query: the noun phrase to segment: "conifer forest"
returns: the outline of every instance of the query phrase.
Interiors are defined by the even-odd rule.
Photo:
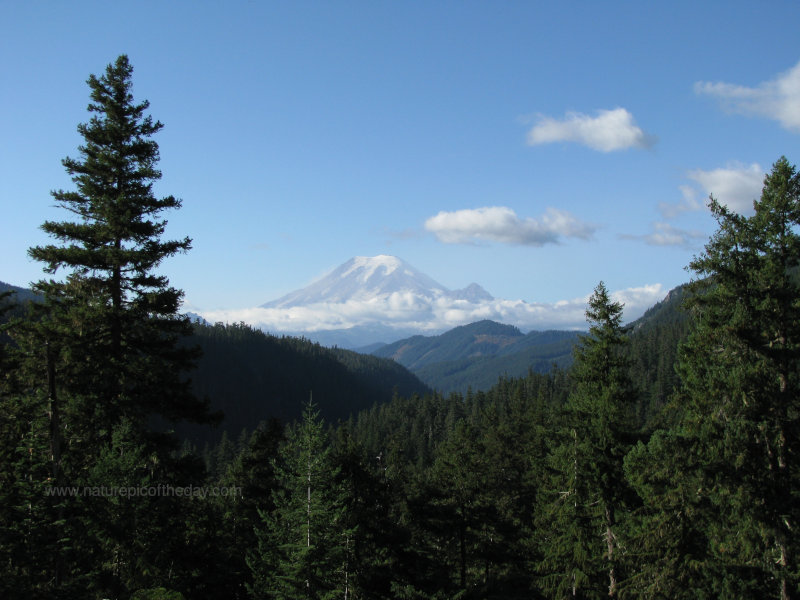
[[[403,371],[392,391],[380,387],[384,368],[377,358],[323,348],[301,339],[270,339],[245,325],[197,325],[180,313],[182,294],[159,269],[165,259],[191,251],[191,238],[166,239],[166,219],[182,205],[175,196],[156,197],[152,186],[161,176],[156,136],[163,126],[132,93],[133,68],[125,54],[89,80],[89,118],[77,127],[83,142],[63,164],[75,187],[51,192],[65,220],[41,224],[51,243],[30,248],[29,257],[42,265],[44,275],[27,294],[4,292],[0,307],[0,598],[230,599],[624,599],[800,599],[800,174],[787,158],[777,156],[750,217],[708,199],[717,230],[687,267],[689,282],[671,294],[672,302],[630,326],[599,275],[586,312],[587,330],[574,347],[571,364],[519,377],[502,377],[488,390],[442,394]],[[303,401],[291,399],[276,371],[304,384]],[[222,371],[232,374],[222,405],[211,404],[212,396]]]

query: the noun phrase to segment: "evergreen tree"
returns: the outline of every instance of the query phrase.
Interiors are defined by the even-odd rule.
[[[437,448],[436,459],[430,470],[429,496],[425,516],[436,552],[431,552],[432,556],[441,563],[444,572],[448,574],[449,582],[440,577],[435,581],[443,589],[450,589],[462,595],[475,584],[474,566],[481,548],[487,541],[486,528],[489,509],[484,493],[487,482],[487,468],[478,433],[470,424],[462,421],[455,427],[448,439]]]
[[[282,600],[295,600],[299,598],[322,599],[348,596],[349,546],[355,532],[346,525],[344,491],[337,478],[338,472],[333,463],[323,423],[313,403],[309,402],[304,411],[302,421],[290,429],[286,443],[281,447],[280,458],[274,467],[278,488],[273,495],[274,508],[272,512],[260,511],[264,525],[257,530],[258,545],[248,562],[253,574],[254,582],[250,592],[257,598],[267,597]]]
[[[10,478],[21,485],[81,486],[93,483],[110,486],[123,481],[130,486],[173,482],[181,463],[170,456],[177,447],[176,437],[164,430],[167,421],[213,421],[206,404],[193,396],[186,374],[198,353],[179,341],[192,332],[188,319],[177,314],[182,296],[158,270],[163,260],[190,248],[190,240],[163,241],[166,222],[160,219],[160,212],[181,206],[174,197],[155,198],[152,183],[160,178],[158,145],[150,138],[163,127],[145,114],[149,103],[132,101],[132,65],[123,54],[99,77],[89,76],[91,121],[77,127],[85,143],[78,148],[79,158],[65,158],[63,164],[75,184],[75,191],[53,191],[57,204],[75,217],[70,221],[46,221],[41,228],[57,242],[29,249],[30,258],[43,262],[45,273],[68,272],[65,281],[42,280],[33,287],[44,300],[33,307],[33,315],[12,327],[20,361],[17,371],[21,389],[16,405],[4,402],[3,411],[12,410],[16,419],[28,417],[27,426],[12,428],[20,434],[8,444],[30,448],[30,457],[43,456],[45,469],[18,460]],[[73,596],[80,590],[100,596],[124,594],[179,578],[174,566],[175,542],[182,540],[175,504],[160,498],[151,503],[107,498],[52,498],[43,493],[29,502],[29,515],[36,520],[30,531],[50,532],[53,541],[39,545],[33,559],[37,572],[13,557],[9,568],[33,575],[49,596]]]
[[[48,440],[49,436],[47,420],[41,417],[47,405],[41,400],[22,397],[6,386],[7,380],[0,383],[0,485],[0,563],[3,576],[0,580],[0,597],[46,598],[51,594],[53,587],[52,580],[56,572],[61,572],[59,563],[64,551],[63,544],[59,543],[63,529],[57,524],[59,499],[48,497],[46,490],[51,484],[52,474]]]
[[[550,530],[542,549],[545,586],[559,597],[597,598],[617,595],[622,573],[622,525],[629,493],[623,474],[623,458],[631,447],[634,395],[628,376],[628,362],[623,350],[626,339],[622,326],[622,305],[611,300],[602,281],[592,294],[586,314],[591,329],[576,349],[574,369],[575,389],[569,397],[563,417],[564,425],[560,443],[553,450],[550,461],[555,489],[549,493],[548,508],[543,515],[543,523]]]
[[[800,380],[798,367],[800,355],[800,291],[793,277],[800,261],[800,179],[794,166],[781,157],[765,180],[761,198],[754,202],[754,216],[747,217],[734,213],[712,197],[709,205],[719,227],[702,254],[689,265],[700,278],[694,284],[689,303],[697,325],[680,353],[679,372],[682,383],[679,399],[685,408],[679,431],[688,446],[697,447],[700,461],[688,462],[683,454],[678,455],[676,476],[698,479],[697,502],[709,503],[713,516],[707,525],[708,553],[720,569],[712,586],[717,597],[770,596],[786,599],[800,595],[798,572],[798,537],[796,533],[800,515]]]
[[[92,101],[87,108],[95,116],[77,128],[84,139],[79,159],[67,158],[62,161],[76,186],[76,191],[57,190],[51,193],[58,205],[77,217],[76,221],[46,221],[41,228],[61,243],[30,248],[29,256],[45,264],[45,272],[52,274],[63,268],[70,272],[66,282],[41,280],[34,288],[52,302],[52,310],[65,314],[57,334],[64,336],[68,325],[73,337],[78,338],[92,369],[84,368],[80,392],[91,391],[97,436],[110,440],[112,426],[125,416],[141,424],[155,414],[170,420],[208,420],[207,407],[191,394],[186,378],[180,376],[194,363],[195,350],[177,345],[179,339],[192,333],[188,318],[177,315],[183,292],[169,286],[167,278],[156,271],[165,258],[190,250],[190,239],[162,241],[166,221],[158,219],[162,211],[181,207],[180,201],[171,196],[159,199],[153,195],[153,183],[162,176],[156,167],[159,157],[158,144],[150,138],[164,126],[145,114],[149,102],[135,103],[131,92],[133,68],[124,54],[99,78],[93,75],[88,79]]]
[[[348,597],[355,599],[364,598],[394,600],[397,596],[392,587],[411,579],[405,558],[410,551],[408,532],[395,512],[396,494],[392,480],[387,476],[386,461],[383,455],[370,457],[352,435],[349,424],[339,425],[333,445],[333,458],[344,493],[345,503],[345,527],[353,533],[346,541]]]
[[[525,399],[526,387],[521,379],[510,399],[509,412],[504,421],[489,421],[482,426],[483,433],[482,448],[488,469],[484,503],[489,517],[483,528],[484,542],[481,549],[482,578],[485,591],[480,596],[490,598],[532,598],[531,589],[534,583],[532,564],[537,561],[535,540],[538,536],[534,528],[537,490],[542,485],[543,448],[549,412],[540,402],[540,397]]]
[[[429,472],[428,495],[424,518],[433,548],[430,554],[447,578],[437,573],[436,584],[456,596],[466,598],[529,598],[531,581],[527,573],[530,546],[534,490],[529,461],[537,432],[525,415],[518,413],[513,415],[516,427],[514,431],[499,417],[499,407],[503,405],[499,400],[484,409],[477,424],[460,421],[437,449],[435,462]]]
[[[223,431],[222,436],[215,450],[215,471],[213,474],[218,480],[224,477],[226,473],[231,467],[236,455],[236,447],[230,440],[227,431]]]
[[[219,549],[223,556],[219,577],[227,583],[220,591],[230,598],[242,599],[248,596],[247,588],[253,586],[252,573],[247,565],[247,557],[258,545],[255,529],[261,525],[260,512],[270,514],[274,509],[272,495],[276,488],[274,467],[280,445],[284,442],[283,428],[278,421],[274,420],[260,424],[248,439],[243,449],[235,459],[222,478],[221,485],[237,493],[219,499],[216,504],[219,510],[213,546]]]
[[[703,489],[702,473],[706,454],[704,444],[696,438],[687,436],[681,427],[656,431],[646,444],[640,441],[625,458],[625,471],[628,482],[643,502],[632,515],[628,551],[629,560],[635,567],[634,572],[624,584],[624,590],[634,597],[674,600],[711,600],[720,597],[714,582],[720,578],[720,567],[710,550],[709,539],[710,524],[715,517],[715,509],[704,495],[700,493]]]

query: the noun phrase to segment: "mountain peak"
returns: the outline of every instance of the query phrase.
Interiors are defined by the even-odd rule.
[[[248,322],[268,331],[304,336],[344,347],[359,347],[377,341],[389,341],[423,332],[431,334],[483,319],[512,323],[523,330],[560,328],[585,329],[586,298],[579,298],[548,304],[495,298],[476,283],[461,289],[449,289],[396,256],[382,254],[375,256],[355,256],[307,286],[258,307],[231,311],[208,311],[203,316],[210,322]],[[615,292],[615,297],[626,302],[626,317],[638,316],[637,312],[662,296],[661,285],[656,284]],[[491,337],[496,334],[482,333]]]
[[[380,255],[372,257],[360,256],[352,258],[339,268],[346,267],[341,274],[342,279],[355,273],[364,281],[366,281],[376,274],[387,276],[399,269],[403,268],[405,264],[402,260],[394,256],[388,255]]]
[[[369,256],[357,256],[350,259],[346,264],[351,264],[355,267],[364,267],[373,268],[384,267],[390,270],[398,268],[404,264],[404,260],[392,255],[385,255]]]
[[[490,301],[494,299],[493,296],[477,283],[472,283],[462,290],[457,290],[452,293],[453,297],[475,303],[485,301]]]
[[[339,304],[351,301],[364,301],[395,296],[414,297],[433,299],[451,294],[449,290],[398,257],[387,255],[379,255],[372,257],[358,256],[350,259],[327,275],[305,287],[261,306],[265,308],[285,308],[318,304]]]

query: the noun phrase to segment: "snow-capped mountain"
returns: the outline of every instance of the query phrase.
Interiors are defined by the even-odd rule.
[[[490,320],[513,325],[524,331],[552,329],[583,329],[586,325],[584,313],[591,290],[583,297],[551,303],[539,303],[495,298],[475,282],[462,289],[450,290],[399,258],[393,256],[381,255],[373,257],[355,257],[303,288],[254,308],[203,312],[202,316],[209,322],[244,322],[272,333],[303,336],[323,344],[354,348],[377,342],[389,343],[415,334],[436,335],[457,326],[484,320]],[[627,320],[636,318],[663,296],[661,284],[655,284],[619,291],[613,294],[614,299],[625,303]]]
[[[398,257],[385,255],[373,257],[355,257],[341,265],[329,274],[305,287],[276,300],[263,304],[261,308],[289,308],[324,303],[334,304],[387,298],[396,294],[411,295],[428,300],[443,298],[472,301],[493,300],[492,296],[475,282],[461,290],[451,291]]]

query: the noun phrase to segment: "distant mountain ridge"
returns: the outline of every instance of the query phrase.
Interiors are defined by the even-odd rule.
[[[464,392],[468,389],[487,389],[496,383],[499,375],[520,376],[531,370],[542,372],[548,371],[555,365],[566,368],[572,361],[572,348],[582,333],[574,331],[534,331],[524,335],[517,327],[488,320],[484,320],[467,325],[458,327],[436,336],[415,336],[383,346],[373,351],[373,355],[393,359],[413,372],[425,383],[443,392],[456,391]]]
[[[526,336],[516,327],[488,320],[484,320],[467,325],[457,327],[439,335],[431,336],[418,335],[386,345],[372,352],[373,355],[393,359],[410,369],[417,369],[433,363],[498,354],[502,349],[515,344]]]
[[[528,371],[547,372],[554,366],[567,369],[572,363],[574,346],[585,332],[557,330],[535,331],[524,334],[516,327],[488,320],[454,328],[440,335],[428,336],[417,335],[371,350],[373,355],[392,359],[406,367],[432,388],[445,392],[489,389],[502,376],[519,377],[526,375]],[[649,356],[653,354],[638,350],[645,342],[652,343],[654,337],[668,335],[673,337],[664,345],[673,353],[679,337],[686,332],[687,315],[679,308],[686,293],[683,285],[669,292],[663,300],[646,311],[644,315],[627,326],[632,345],[638,349],[634,354]],[[662,371],[671,370],[674,356],[659,367]],[[639,371],[646,373],[649,367],[642,367]],[[661,379],[669,379],[668,375],[662,375]]]
[[[14,302],[24,302],[28,300],[36,300],[40,297],[30,289],[17,286],[0,281],[0,293],[9,292],[7,291],[13,292],[11,299]]]

